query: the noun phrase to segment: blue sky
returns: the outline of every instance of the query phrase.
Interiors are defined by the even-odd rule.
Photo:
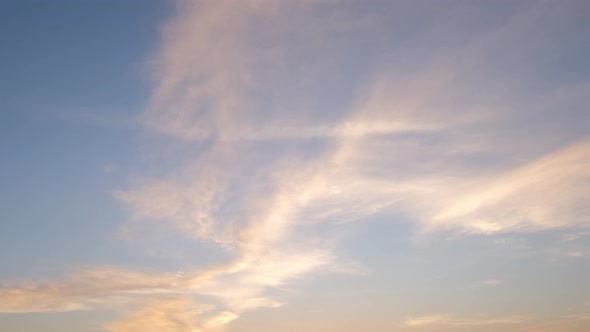
[[[590,327],[590,136],[590,46],[590,4],[586,1],[276,1],[272,0],[196,1],[0,1],[0,73],[0,327],[0,331],[216,332],[283,331],[587,331]]]

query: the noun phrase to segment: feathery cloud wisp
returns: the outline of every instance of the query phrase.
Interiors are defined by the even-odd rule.
[[[193,278],[192,290],[219,298],[235,314],[260,307],[281,305],[264,295],[265,290],[319,269],[336,269],[333,250],[312,237],[297,245],[303,233],[321,223],[330,225],[366,219],[375,214],[406,214],[423,233],[441,230],[489,234],[507,231],[527,231],[587,224],[582,203],[589,193],[572,179],[588,182],[588,145],[577,136],[568,140],[582,142],[563,148],[564,141],[553,141],[540,135],[541,129],[531,125],[542,149],[529,149],[513,122],[514,106],[531,118],[545,109],[538,104],[521,106],[517,86],[530,95],[555,96],[547,91],[527,91],[518,79],[506,81],[501,73],[494,72],[494,56],[516,66],[520,59],[507,57],[504,50],[508,45],[527,55],[546,47],[541,38],[527,43],[531,29],[554,13],[549,5],[526,7],[497,26],[481,30],[476,37],[457,40],[454,48],[441,50],[436,56],[402,49],[391,51],[418,59],[411,75],[405,75],[402,66],[376,57],[378,70],[367,85],[345,97],[346,88],[338,84],[339,74],[329,69],[358,65],[341,50],[354,48],[355,36],[371,38],[371,33],[391,17],[376,10],[368,20],[353,14],[353,7],[334,8],[332,15],[316,15],[320,2],[244,1],[238,3],[220,2],[184,3],[178,16],[167,27],[160,52],[155,57],[155,91],[142,121],[151,131],[172,137],[176,144],[193,147],[201,152],[193,158],[179,156],[180,171],[168,176],[149,179],[132,189],[118,193],[118,198],[130,207],[135,218],[164,220],[191,237],[219,244],[234,260]],[[340,87],[342,102],[321,103],[324,86]],[[432,41],[428,31],[409,42],[413,51]],[[445,18],[442,14],[434,23],[445,34]],[[469,324],[476,322],[446,317],[447,322]],[[311,154],[306,150],[306,139],[317,143]],[[566,98],[581,100],[584,94],[573,93]],[[473,165],[478,158],[495,162]],[[552,195],[539,194],[551,188]],[[514,143],[506,149],[506,140]]]
[[[503,324],[517,324],[529,321],[532,318],[524,316],[515,316],[495,318],[474,319],[456,318],[453,315],[441,314],[432,315],[408,318],[403,324],[408,327],[418,328],[433,325],[470,326],[490,325]]]
[[[366,220],[375,215],[404,216],[422,233],[448,230],[459,233],[521,232],[573,226],[589,227],[587,200],[590,195],[590,142],[579,132],[554,131],[555,135],[546,135],[546,124],[535,122],[539,117],[560,115],[543,105],[588,104],[588,86],[531,87],[521,75],[506,75],[506,70],[519,70],[522,63],[540,66],[550,50],[544,34],[560,34],[560,23],[538,32],[535,26],[563,21],[567,8],[557,12],[551,3],[528,4],[494,25],[472,26],[471,16],[479,15],[477,5],[446,8],[432,17],[428,30],[408,16],[404,3],[380,2],[359,14],[359,4],[353,1],[339,7],[322,1],[181,1],[177,14],[165,27],[161,46],[153,60],[154,91],[141,120],[148,133],[162,139],[183,153],[163,152],[161,158],[174,169],[144,179],[115,195],[137,220],[153,219],[167,223],[188,238],[216,245],[227,254],[227,261],[208,267],[189,268],[181,274],[151,274],[95,268],[56,283],[36,283],[0,289],[0,312],[80,310],[120,301],[134,304],[139,310],[107,327],[112,331],[212,331],[253,309],[283,305],[268,292],[317,271],[346,271],[331,243],[343,223]],[[468,326],[519,323],[527,318],[465,319],[444,314],[407,319],[406,327],[435,325]],[[410,35],[398,37],[385,22],[399,22]],[[193,302],[198,295],[213,297],[215,303],[208,306]],[[589,118],[572,112],[567,121],[585,123]],[[159,298],[141,305],[148,294]],[[448,40],[448,46],[434,46],[440,40]],[[328,233],[313,232],[321,227],[330,228]],[[457,34],[456,25],[471,33]],[[384,51],[382,44],[400,45]]]

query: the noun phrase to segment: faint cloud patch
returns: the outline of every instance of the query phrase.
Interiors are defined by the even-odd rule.
[[[503,282],[501,280],[495,279],[488,279],[481,282],[485,285],[490,286],[497,286],[502,284]]]
[[[484,325],[517,324],[523,323],[531,320],[531,318],[527,316],[511,316],[495,318],[459,318],[449,314],[434,314],[436,315],[431,315],[416,317],[411,317],[405,320],[403,324],[405,327],[418,328],[429,326],[438,326],[442,325],[453,326],[480,326]]]
[[[115,165],[111,163],[106,163],[108,164],[104,164],[102,169],[104,173],[108,174],[112,173],[116,169]]]

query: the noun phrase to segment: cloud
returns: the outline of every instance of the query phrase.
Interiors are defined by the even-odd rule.
[[[574,233],[570,233],[564,234],[561,238],[562,241],[565,242],[575,241],[586,236],[590,234],[590,231],[586,230],[578,230],[578,232]]]
[[[149,219],[166,223],[185,237],[217,246],[227,254],[218,265],[186,268],[182,273],[143,273],[106,268],[86,270],[63,281],[20,285],[0,289],[0,311],[9,312],[76,310],[127,301],[139,309],[107,327],[112,331],[209,331],[225,325],[251,309],[284,305],[270,293],[293,281],[320,272],[354,272],[356,264],[338,256],[333,245],[344,223],[365,221],[377,215],[410,221],[418,232],[450,231],[460,233],[526,232],[561,227],[589,227],[590,141],[575,131],[554,129],[539,118],[556,117],[567,128],[588,122],[587,116],[571,111],[566,118],[557,113],[587,104],[588,88],[583,84],[530,85],[529,80],[546,82],[530,74],[551,60],[553,46],[545,35],[560,36],[559,23],[540,31],[534,27],[562,21],[567,15],[548,2],[513,8],[499,20],[472,20],[483,12],[476,4],[417,9],[400,2],[377,2],[371,7],[355,2],[245,0],[241,1],[179,1],[177,13],[164,28],[160,46],[150,62],[154,88],[147,109],[140,117],[148,137],[166,143],[150,150],[157,168],[114,196],[127,207],[136,223]],[[446,314],[409,318],[405,326],[517,324],[526,317],[467,319]],[[208,307],[194,301],[201,295],[215,299]]]
[[[375,215],[406,216],[422,234],[445,230],[461,233],[485,233],[533,231],[558,227],[587,226],[585,204],[589,178],[588,141],[576,133],[559,133],[560,139],[547,137],[543,123],[531,121],[547,112],[545,104],[581,102],[586,96],[580,85],[536,90],[527,86],[525,76],[506,76],[505,67],[518,70],[528,54],[541,62],[550,45],[532,28],[556,15],[551,5],[524,6],[493,26],[476,26],[477,34],[456,36],[457,32],[448,22],[458,11],[478,13],[478,7],[451,8],[433,17],[433,31],[423,31],[404,17],[404,6],[383,12],[377,6],[360,14],[353,3],[331,8],[328,14],[320,15],[322,2],[246,1],[237,2],[182,2],[177,14],[164,30],[161,47],[152,60],[154,91],[142,121],[149,133],[168,140],[181,151],[199,151],[176,156],[163,152],[168,164],[170,157],[178,167],[165,175],[144,178],[133,187],[116,193],[137,220],[161,220],[193,239],[216,244],[228,254],[230,261],[209,269],[187,272],[188,290],[217,298],[222,304],[213,311],[238,315],[249,310],[282,305],[267,295],[267,291],[314,272],[342,270],[329,240],[314,232],[321,227],[329,228],[334,237],[342,223],[366,220]],[[385,57],[374,54],[383,51],[360,43],[368,38],[378,44],[374,31],[386,31],[383,24],[392,20],[392,15],[416,35],[399,42],[403,47],[388,50]],[[452,324],[472,325],[511,322],[512,318],[475,321],[444,316],[432,318]],[[353,76],[365,83],[361,86],[346,85],[353,67],[375,76]],[[446,36],[453,45],[432,55],[432,42]],[[415,59],[408,64],[389,60],[404,58]],[[523,125],[532,138],[523,139]]]
[[[182,278],[179,282],[179,291],[183,292],[210,296],[216,298],[218,304],[213,309],[219,313],[223,310],[236,316],[247,311],[263,307],[277,307],[282,304],[268,297],[265,292],[270,288],[278,288],[293,280],[322,266],[332,264],[331,257],[327,257],[325,253],[316,251],[306,252],[299,250],[293,253],[277,250],[276,251],[265,248],[264,253],[256,252],[245,252],[244,255],[224,265],[215,266],[207,270],[200,270],[184,273]]]
[[[291,2],[247,0],[238,3],[188,2],[181,4],[176,18],[169,23],[164,32],[162,47],[152,62],[156,87],[148,110],[143,118],[148,127],[173,136],[193,140],[203,139],[211,136],[232,137],[234,132],[242,132],[244,127],[254,126],[263,114],[248,112],[254,105],[249,95],[255,91],[257,82],[265,77],[256,78],[255,66],[263,70],[265,66],[276,68],[282,51],[273,43],[281,43],[275,36],[284,31],[275,20],[290,9],[295,15],[304,6]]]
[[[106,328],[108,331],[115,332],[156,331],[161,332],[194,332],[203,331],[203,325],[208,325],[200,320],[201,316],[209,310],[206,306],[195,306],[188,297],[177,297],[175,298],[164,298],[151,300],[146,303],[137,311],[124,319],[109,324]],[[215,317],[211,322],[216,325],[219,318]],[[229,321],[229,318],[221,318],[222,320]]]
[[[60,282],[20,282],[15,285],[4,285],[0,290],[0,312],[38,312],[61,311],[83,310],[114,305],[124,304],[137,295],[173,292],[176,287],[178,277],[172,274],[151,275],[134,271],[128,271],[106,267],[89,269],[73,275]]]
[[[461,318],[457,318],[453,315],[441,314],[435,314],[437,315],[432,315],[408,318],[404,323],[405,326],[415,328],[419,328],[427,326],[435,325],[465,326],[473,326],[505,324],[520,324],[528,321],[532,318],[524,316],[514,316],[495,318],[471,319]]]
[[[581,315],[572,315],[564,316],[536,323],[531,324],[531,326],[524,327],[520,330],[528,332],[549,332],[558,330],[561,331],[586,331],[589,325],[586,321],[583,314]]]
[[[488,279],[484,281],[483,282],[484,285],[495,286],[503,284],[501,283],[503,282],[497,279]]]
[[[86,307],[74,298],[68,296],[64,296],[59,293],[58,289],[50,286],[42,286],[34,284],[35,285],[23,285],[17,288],[5,288],[0,291],[0,312],[8,313],[31,312],[63,311],[78,310],[84,309]]]
[[[276,251],[263,253],[250,253],[226,265],[216,266],[212,268],[171,274],[148,274],[105,267],[86,270],[71,276],[60,282],[30,282],[4,286],[0,291],[0,312],[40,312],[86,310],[113,307],[121,307],[153,296],[185,294],[214,296],[224,305],[220,307],[210,306],[208,310],[223,315],[216,318],[218,322],[223,321],[222,317],[227,317],[260,307],[277,307],[279,303],[263,295],[269,287],[278,287],[322,265],[331,264],[331,258],[320,252],[303,253],[299,251],[292,254]],[[231,311],[221,309],[225,307]]]
[[[584,313],[580,314],[568,315],[564,316],[564,318],[569,318],[583,320],[590,320],[590,314],[586,313]]]
[[[493,178],[480,180],[461,191],[450,194],[451,200],[432,219],[432,227],[443,227],[456,225],[472,232],[491,233],[508,230],[515,231],[538,230],[558,227],[577,226],[587,226],[589,221],[586,217],[587,208],[584,203],[590,195],[587,186],[579,184],[590,182],[590,174],[587,169],[590,164],[590,141],[582,141],[550,154],[528,164],[508,171]]]
[[[109,163],[104,165],[103,165],[102,169],[104,173],[108,173],[106,174],[112,173],[116,168],[114,164]]]

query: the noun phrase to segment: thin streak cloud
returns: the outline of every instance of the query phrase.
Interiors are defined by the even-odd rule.
[[[440,314],[432,315],[408,318],[404,323],[407,327],[418,328],[434,325],[443,326],[447,325],[454,326],[471,326],[492,325],[515,324],[520,324],[531,320],[531,317],[521,316],[515,316],[495,318],[474,319],[456,318],[452,315]]]

